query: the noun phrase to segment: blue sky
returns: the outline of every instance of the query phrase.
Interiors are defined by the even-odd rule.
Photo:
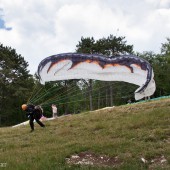
[[[29,69],[33,75],[36,72],[39,62],[44,58],[50,55],[66,52],[75,52],[76,44],[80,41],[81,37],[93,37],[97,39],[109,36],[111,34],[119,36],[126,36],[127,44],[134,45],[134,50],[138,52],[148,51],[152,51],[156,53],[160,53],[161,44],[166,42],[166,38],[170,36],[170,0],[112,0],[35,0],[29,0],[26,2],[23,0],[0,0],[0,42],[6,46],[10,46],[16,49],[17,53],[21,54],[29,64]]]
[[[3,29],[9,31],[13,29],[10,27],[6,27],[5,25],[5,21],[4,20],[0,18],[0,29]]]

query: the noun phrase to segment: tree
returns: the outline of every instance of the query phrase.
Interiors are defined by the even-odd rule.
[[[92,38],[88,37],[89,38],[83,38],[82,36],[81,40],[77,46],[76,44],[77,50],[76,48],[76,52],[87,53],[87,54],[91,54],[95,52],[95,41],[93,37]],[[93,82],[92,80],[87,80],[86,83],[84,79],[85,84],[87,85],[88,89],[90,104],[90,110],[93,110],[92,96],[92,92]]]
[[[15,50],[10,47],[4,47],[1,43],[0,45],[0,106],[1,124],[11,124],[19,121],[24,118],[23,117],[20,107],[23,101],[27,101],[26,100],[30,94],[31,89],[29,88],[34,86],[34,82],[32,76],[30,75],[28,69],[27,71],[28,64],[21,55],[18,55]],[[6,122],[2,121],[3,117],[7,118],[6,119]]]
[[[107,38],[103,38],[96,41],[95,48],[95,53],[100,54],[106,55],[109,56],[115,56],[121,54],[129,53],[133,53],[133,45],[127,45],[127,40],[126,42],[125,37],[118,37],[111,35],[110,34]]]
[[[162,44],[161,51],[162,54],[169,56],[170,54],[170,38],[167,38],[167,42]]]
[[[133,45],[127,45],[127,40],[126,42],[125,37],[118,37],[111,35],[110,34],[107,38],[103,38],[96,41],[95,48],[95,53],[100,54],[107,55],[105,56],[112,57],[116,57],[117,55],[129,53],[133,53]],[[113,87],[114,83],[112,82],[110,82],[106,84],[110,85],[109,86],[110,101],[110,105],[113,106]],[[107,93],[108,93],[106,89],[106,101],[107,99]],[[107,101],[106,102],[107,104]]]
[[[111,35],[110,35],[106,38],[102,38],[95,41],[93,37],[86,37],[88,38],[81,37],[81,42],[80,40],[77,46],[76,44],[76,52],[91,54],[102,54],[108,57],[112,56],[113,57],[114,57],[120,54],[131,53],[133,52],[133,45],[127,45],[127,43],[125,39],[125,37],[118,37]],[[93,110],[92,96],[93,90],[93,85],[95,82],[96,81],[89,80],[86,84],[88,85],[88,89],[90,102],[90,110]],[[104,83],[107,84],[111,87],[109,88],[110,92],[110,104],[113,105],[113,87],[112,89],[113,83]],[[108,92],[106,89],[106,101],[108,97]],[[100,103],[100,100],[98,100],[98,103]],[[100,97],[100,91],[98,94],[99,94]],[[106,102],[107,104],[107,101]]]
[[[170,71],[170,38],[167,38],[167,42],[163,43],[161,49],[161,54],[155,54],[152,52],[145,52],[141,54],[136,54],[145,59],[152,65],[154,73],[154,77],[156,84],[156,92],[154,93],[154,97],[164,96],[165,95],[169,95],[170,93],[170,88],[169,83],[170,85],[170,79],[169,75]]]
[[[168,41],[164,43],[163,42],[161,49],[161,53],[160,57],[162,60],[161,69],[162,73],[162,77],[164,78],[162,82],[163,86],[163,93],[164,91],[163,95],[169,95],[170,93],[170,75],[169,77],[170,69],[170,38],[165,39]]]

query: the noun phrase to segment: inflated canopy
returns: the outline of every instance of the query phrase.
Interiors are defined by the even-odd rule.
[[[90,54],[68,53],[59,54],[48,57],[41,61],[38,67],[37,73],[40,79],[41,83],[44,83],[48,81],[64,80],[73,79],[93,79],[105,81],[122,81],[138,85],[139,87],[135,92],[135,99],[138,100],[150,96],[154,93],[156,88],[155,86],[154,75],[153,70],[150,64],[145,60],[136,56],[132,55],[124,55],[111,57],[107,57],[102,55]]]

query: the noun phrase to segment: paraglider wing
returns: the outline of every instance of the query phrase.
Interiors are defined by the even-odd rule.
[[[40,62],[37,73],[40,79],[41,83],[44,83],[48,81],[64,80],[73,79],[93,79],[105,81],[122,81],[138,85],[139,87],[135,92],[135,99],[138,100],[151,95],[155,92],[156,87],[155,86],[154,75],[153,70],[150,64],[145,60],[136,56],[132,55],[125,55],[112,57],[108,57],[101,55],[89,54],[69,53],[60,54],[51,56],[46,58]]]

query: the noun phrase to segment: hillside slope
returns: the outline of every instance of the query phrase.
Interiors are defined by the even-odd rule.
[[[1,138],[0,143],[0,167],[7,167],[3,169],[23,170],[28,169],[40,170],[55,169],[59,170],[62,169],[111,169],[131,170],[144,169],[170,169],[170,99],[164,99],[162,100],[128,105],[116,107],[90,112],[83,113],[76,115],[72,115],[45,122],[47,128],[42,128],[37,125],[36,124],[34,133],[30,133],[30,128],[28,125],[15,128],[0,128],[0,134]]]

